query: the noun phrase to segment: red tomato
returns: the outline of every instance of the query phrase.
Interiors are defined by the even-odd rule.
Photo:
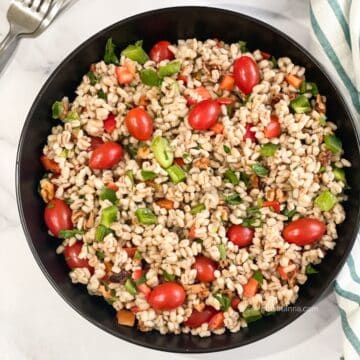
[[[135,247],[129,247],[131,248],[126,247],[128,248],[123,248],[126,252],[128,256],[128,257],[133,258],[137,250],[137,248]]]
[[[115,73],[119,84],[125,84],[123,85],[129,84],[132,82],[135,76],[135,68],[129,63],[123,66],[119,66],[115,67]]]
[[[116,119],[115,115],[111,114],[110,114],[106,120],[104,120],[104,128],[107,133],[110,133],[115,130],[116,126]]]
[[[182,286],[175,282],[167,282],[157,286],[152,290],[148,299],[150,306],[156,310],[171,310],[176,308],[180,306],[184,303],[186,296],[185,292]]]
[[[232,299],[231,302],[231,306],[234,310],[238,310],[238,306],[240,302],[240,299],[237,297],[236,297]]]
[[[187,77],[185,75],[179,74],[177,78],[178,81],[182,80],[184,83],[185,86],[187,83]]]
[[[190,96],[188,96],[186,97],[188,106],[191,106],[196,104],[203,100],[211,99],[211,96],[208,90],[204,87],[199,87],[194,90],[196,93],[201,99],[202,100],[198,100]]]
[[[253,59],[248,56],[242,56],[235,60],[234,65],[234,75],[235,83],[242,92],[246,95],[251,93],[254,86],[260,82],[260,78],[259,69],[257,63]]]
[[[80,260],[79,255],[82,249],[83,243],[79,241],[78,241],[73,244],[74,245],[68,246],[66,246],[63,253],[67,264],[71,269],[80,268],[88,268],[91,273],[93,272],[93,267],[89,266],[88,259],[81,259]]]
[[[222,97],[215,99],[217,100],[219,104],[230,105],[234,102],[234,99],[227,97]]]
[[[110,182],[105,186],[109,189],[115,191],[116,191],[120,188],[115,184],[116,183]]]
[[[216,100],[212,100],[208,99],[209,100],[204,100],[196,104],[189,114],[188,119],[190,125],[193,129],[198,130],[206,130],[213,126],[217,121],[220,114],[221,108],[219,104]]]
[[[204,256],[197,256],[194,265],[193,263],[193,267],[197,272],[197,277],[196,275],[197,280],[201,281],[202,282],[210,282],[214,280],[215,280],[215,278],[214,273],[217,268],[217,264],[215,262],[208,258]]]
[[[227,234],[228,239],[236,245],[237,245],[241,248],[248,246],[252,243],[252,240],[254,236],[254,231],[252,228],[246,227],[242,225],[233,225],[228,229]]]
[[[232,91],[234,86],[234,78],[232,75],[228,74],[226,75],[224,75],[219,86],[219,87],[221,90],[225,90]]]
[[[60,174],[61,172],[61,170],[59,164],[54,161],[55,160],[49,159],[46,155],[42,155],[40,158],[40,160],[43,166],[46,171],[49,171],[55,174]]]
[[[263,52],[261,50],[261,54],[264,60],[265,59],[269,59],[271,56],[269,53]]]
[[[266,138],[270,138],[269,139],[278,137],[281,133],[281,126],[277,117],[272,115],[271,118],[270,122],[266,127],[264,131],[264,134]]]
[[[184,325],[189,327],[192,328],[196,328],[200,326],[204,323],[208,323],[210,320],[217,312],[214,308],[210,306],[206,306],[203,311],[200,312],[194,309],[189,317],[184,324]]]
[[[279,213],[280,213],[280,203],[278,201],[274,200],[275,201],[265,201],[262,206],[263,207],[268,207],[272,208],[274,212]]]
[[[123,156],[123,151],[122,147],[118,143],[112,142],[107,142],[98,146],[92,153],[90,157],[89,164],[90,169],[110,169],[120,161]]]
[[[254,296],[257,292],[259,287],[259,282],[255,279],[252,276],[246,284],[243,285],[243,295],[246,297],[250,297]]]
[[[181,158],[175,158],[174,161],[174,163],[181,167],[182,169],[185,165],[185,163],[183,159]]]
[[[195,239],[196,237],[196,229],[195,225],[192,225],[189,231],[188,235],[189,239]]]
[[[73,228],[73,224],[71,219],[72,213],[70,208],[64,201],[60,199],[55,198],[50,201],[47,205],[45,209],[44,216],[45,222],[48,228],[54,236],[58,237],[61,230],[69,230]]]
[[[256,133],[250,129],[255,125],[251,124],[247,124],[246,127],[246,131],[243,138],[244,140],[249,139],[253,142],[256,142]]]
[[[209,330],[213,330],[212,331],[223,327],[224,325],[224,313],[222,312],[220,312],[216,314],[210,319],[208,326]]]
[[[136,269],[133,271],[132,278],[132,279],[136,281],[140,279],[141,278],[143,274],[143,270],[141,269]]]
[[[105,143],[104,142],[101,137],[91,137],[90,140],[90,148],[89,146],[88,151],[92,151],[94,150],[101,145]]]
[[[125,120],[126,125],[128,130],[130,134],[138,140],[143,141],[149,140],[153,133],[153,120],[149,114],[142,108],[138,107],[139,108],[134,108],[127,113]]]
[[[300,218],[300,219],[293,221],[287,225],[284,229],[282,234],[284,238],[287,242],[297,244],[295,245],[303,246],[314,243],[322,238],[326,231],[326,225],[321,221],[317,219],[309,218]]]
[[[154,45],[150,51],[149,55],[151,59],[152,60],[157,63],[161,62],[163,60],[170,60],[174,59],[174,54],[169,49],[169,45],[170,47],[171,43],[167,41],[159,41]]]

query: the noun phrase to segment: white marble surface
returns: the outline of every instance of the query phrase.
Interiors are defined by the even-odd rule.
[[[220,354],[198,355],[180,355],[158,352],[133,345],[111,336],[90,324],[71,309],[56,293],[42,274],[30,252],[20,225],[15,196],[15,159],[18,140],[27,113],[36,95],[49,75],[66,55],[90,36],[108,25],[128,16],[154,8],[191,4],[191,1],[161,0],[154,1],[138,0],[131,1],[115,0],[79,0],[72,8],[61,16],[47,31],[37,38],[22,40],[14,57],[5,72],[0,77],[0,166],[2,170],[0,174],[0,269],[1,279],[0,302],[0,360],[39,360],[108,359],[117,358],[136,359],[145,356],[150,359],[189,359],[200,358],[210,360],[221,356],[224,360],[236,358],[246,359],[281,360],[317,359],[338,360],[341,355],[341,332],[338,314],[333,294],[320,302],[313,311],[306,314],[278,333],[254,344]],[[196,3],[231,8],[260,18],[284,31],[305,46],[309,47],[308,1],[296,0],[233,0],[215,1],[209,0]],[[0,0],[0,34],[4,35],[7,30],[6,11],[10,0]]]

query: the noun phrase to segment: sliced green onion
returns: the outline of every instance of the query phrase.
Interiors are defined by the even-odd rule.
[[[106,208],[102,210],[100,224],[105,226],[106,227],[110,227],[111,224],[115,221],[116,221],[118,213],[118,208],[114,205],[111,206]]]
[[[135,212],[135,214],[139,222],[144,225],[151,225],[156,223],[157,222],[157,218],[155,214],[149,209],[145,208],[138,208]]]
[[[341,140],[334,135],[325,135],[324,141],[327,149],[331,151],[331,152],[335,154],[341,152],[342,150],[342,144]]]
[[[279,146],[280,145],[269,143],[262,145],[260,151],[261,156],[268,157],[273,156],[276,152]]]
[[[218,293],[217,293],[212,296],[220,303],[220,310],[223,311],[227,311],[231,303],[231,301],[229,297],[225,295]]]
[[[152,69],[145,69],[140,72],[140,78],[143,84],[150,86],[160,86],[161,84],[161,80],[156,71]]]
[[[158,73],[159,77],[162,78],[171,76],[179,72],[181,68],[181,64],[180,61],[176,60],[174,60],[165,65],[160,67]]]
[[[228,154],[232,151],[231,150],[228,146],[224,145],[223,144],[223,149],[226,154]]]
[[[248,52],[247,43],[248,42],[243,41],[239,41],[239,48],[241,52],[241,53],[245,53]]]
[[[246,322],[249,323],[257,320],[263,317],[262,316],[260,309],[247,308],[242,314],[243,317]]]
[[[59,101],[55,101],[52,106],[52,115],[53,119],[60,119],[64,117],[64,107],[63,102]]]
[[[60,230],[59,233],[59,238],[63,239],[67,239],[73,237],[78,234],[82,235],[85,232],[82,230],[77,229],[74,229],[70,230]]]
[[[113,231],[107,227],[103,226],[105,225],[100,225],[96,228],[95,235],[95,240],[98,242],[102,242],[105,237]]]
[[[135,185],[135,179],[134,174],[132,170],[127,170],[125,173],[125,174],[130,180],[133,185]]]
[[[338,201],[335,195],[330,192],[329,190],[326,190],[321,193],[321,194],[317,196],[315,200],[315,204],[323,211],[329,211],[335,206]]]
[[[103,251],[99,251],[99,250],[95,252],[95,254],[99,260],[102,260],[100,261],[104,260],[105,256],[105,253]]]
[[[294,112],[299,114],[304,113],[311,111],[311,107],[309,101],[307,97],[303,95],[301,95],[299,96],[290,102],[290,106]]]
[[[174,157],[173,151],[171,149],[168,141],[164,137],[158,136],[153,139],[153,140],[151,144],[151,148],[157,161],[162,167],[166,169],[167,168],[173,163]]]
[[[224,244],[218,244],[217,247],[219,251],[220,255],[220,260],[225,260],[227,255],[226,249]]]
[[[174,281],[176,277],[176,275],[175,274],[171,274],[167,273],[164,269],[163,272],[163,276],[165,281],[170,282]]]
[[[177,184],[185,180],[186,178],[186,173],[181,167],[176,164],[175,164],[166,169],[171,179],[174,184]]]
[[[106,101],[107,100],[107,96],[102,89],[100,89],[97,94],[98,98],[100,98]]]
[[[269,174],[269,170],[263,166],[259,163],[256,163],[251,166],[251,167],[254,172],[260,177],[264,177],[268,175]]]
[[[311,264],[308,264],[306,267],[305,271],[307,275],[315,274],[318,273],[318,269],[317,271]]]
[[[141,170],[141,175],[144,181],[153,180],[155,177],[156,179],[157,174],[155,172],[146,170]]]
[[[116,194],[116,191],[113,190],[106,187],[103,187],[101,190],[100,195],[100,199],[103,200],[108,200],[114,204],[116,204],[118,201]]]
[[[233,170],[229,169],[230,170],[226,170],[224,174],[224,180],[228,182],[229,182],[234,185],[238,185],[239,183],[239,179]]]
[[[346,181],[345,172],[343,168],[334,167],[333,170],[332,169],[335,179],[344,183],[346,183]]]
[[[201,212],[206,209],[205,205],[201,203],[196,205],[191,208],[191,214],[194,215],[195,215]]]
[[[127,292],[134,296],[138,293],[137,292],[136,285],[132,279],[127,279],[125,283],[125,288]]]
[[[134,44],[128,45],[120,54],[128,58],[141,64],[143,64],[150,59],[142,47],[142,41],[138,41]]]
[[[225,202],[229,205],[237,205],[241,203],[242,201],[240,195],[238,193],[235,193],[225,196]]]
[[[321,126],[325,126],[326,125],[326,121],[327,119],[326,115],[322,114],[318,119],[319,122]]]
[[[90,82],[90,85],[95,86],[98,81],[98,80],[95,74],[93,73],[95,72],[89,71],[86,75],[88,78]]]
[[[254,272],[252,277],[260,284],[264,283],[263,282],[263,274],[258,270],[254,271]]]
[[[119,65],[119,60],[115,53],[115,50],[116,46],[113,42],[111,37],[107,41],[105,49],[104,60],[105,63],[108,64],[112,64]]]
[[[240,181],[242,181],[245,185],[247,189],[250,185],[250,176],[248,175],[244,172],[240,172]]]
[[[138,250],[137,249],[134,255],[133,259],[137,260],[141,260],[142,258],[142,253]]]

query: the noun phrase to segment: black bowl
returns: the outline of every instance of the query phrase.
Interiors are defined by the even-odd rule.
[[[47,278],[56,290],[77,312],[102,329],[118,337],[136,344],[160,350],[176,352],[208,352],[224,350],[251,343],[275,332],[290,323],[318,300],[337,275],[347,257],[355,239],[359,222],[359,179],[360,169],[359,143],[354,122],[338,90],[320,65],[306,50],[282,33],[268,25],[250,17],[237,13],[220,9],[201,7],[178,7],[152,11],[135,16],[119,22],[100,32],[81,45],[62,62],[42,88],[33,105],[26,120],[21,136],[16,165],[18,206],[23,227],[30,247],[37,262]],[[321,93],[328,97],[328,113],[331,120],[336,122],[339,128],[338,134],[344,141],[345,157],[351,161],[353,166],[346,176],[350,185],[349,198],[345,205],[347,216],[345,222],[338,227],[339,238],[336,248],[330,252],[318,267],[320,275],[311,277],[301,289],[295,311],[282,312],[258,321],[236,334],[226,333],[222,335],[202,338],[185,334],[163,336],[156,332],[144,333],[132,328],[118,326],[114,320],[115,311],[100,298],[88,295],[85,287],[73,285],[69,279],[68,270],[62,257],[55,254],[56,242],[47,235],[47,230],[43,220],[44,205],[37,192],[38,182],[44,172],[39,161],[40,153],[50,129],[54,124],[50,117],[52,103],[66,95],[74,95],[74,91],[91,64],[102,59],[105,42],[111,36],[120,49],[142,38],[147,51],[158,40],[166,39],[174,42],[178,39],[191,38],[195,37],[199,39],[218,38],[228,42],[247,41],[251,49],[261,49],[277,57],[288,56],[297,64],[305,65],[307,77],[318,84]]]

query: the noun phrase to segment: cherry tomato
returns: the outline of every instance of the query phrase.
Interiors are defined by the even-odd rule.
[[[271,56],[269,53],[263,52],[261,50],[261,54],[264,60],[265,59],[269,59]]]
[[[222,312],[220,312],[216,314],[210,319],[208,326],[209,330],[213,330],[212,331],[223,327],[224,325],[224,313]]]
[[[240,299],[237,297],[236,297],[232,299],[231,302],[231,306],[234,310],[238,310],[238,306],[240,302]]]
[[[45,209],[44,216],[45,222],[48,228],[54,236],[58,237],[61,230],[69,230],[73,228],[73,224],[71,219],[72,213],[70,208],[64,201],[60,199],[55,198],[50,201],[47,205]]]
[[[78,241],[73,244],[74,245],[68,246],[66,246],[63,253],[67,264],[71,269],[80,268],[88,268],[91,274],[93,271],[93,267],[89,266],[88,259],[81,259],[80,260],[79,255],[82,249],[83,243],[79,241]]]
[[[184,303],[186,295],[184,290],[182,286],[175,282],[167,282],[157,286],[152,290],[148,299],[150,306],[156,310],[171,310],[176,308],[180,306]]]
[[[89,164],[90,169],[110,169],[120,161],[123,156],[123,150],[121,146],[117,143],[113,142],[107,142],[98,146],[92,153],[90,157]]]
[[[161,62],[163,60],[170,60],[174,59],[174,53],[170,51],[169,47],[171,43],[167,41],[159,41],[154,45],[150,51],[149,55],[151,59],[152,60],[157,63]]]
[[[179,74],[177,78],[178,81],[182,80],[184,84],[185,85],[186,85],[188,80],[186,76],[181,74]]]
[[[138,140],[143,141],[149,140],[153,133],[153,120],[149,114],[142,108],[138,107],[131,110],[127,113],[125,120],[126,125],[128,130],[130,134]]]
[[[214,308],[210,306],[206,306],[203,311],[200,312],[194,309],[189,317],[184,324],[184,325],[189,327],[192,328],[196,328],[200,326],[204,323],[208,323],[210,320],[217,312]]]
[[[185,164],[184,160],[182,159],[184,158],[175,158],[174,161],[174,163],[181,167],[182,168],[184,168]]]
[[[281,126],[277,117],[272,115],[271,118],[270,122],[266,127],[264,131],[264,134],[266,138],[270,138],[269,139],[278,137],[281,133]]]
[[[199,87],[194,90],[197,95],[202,99],[199,100],[192,97],[193,96],[188,96],[186,97],[188,106],[191,106],[196,104],[203,100],[211,99],[211,96],[208,90],[204,87]]]
[[[297,244],[295,245],[303,246],[314,243],[322,238],[326,231],[326,225],[321,221],[317,219],[311,218],[301,218],[290,223],[285,227],[282,234],[284,238],[287,242]]]
[[[248,246],[252,243],[252,240],[254,236],[254,231],[252,228],[246,227],[242,225],[233,225],[228,229],[227,234],[228,239],[236,245],[237,245],[241,248]]]
[[[206,130],[213,126],[217,121],[220,114],[221,108],[219,104],[216,100],[212,100],[208,99],[209,100],[204,100],[196,104],[189,114],[188,120],[191,127],[196,130]]]
[[[53,160],[48,158],[46,155],[42,155],[40,158],[40,160],[43,166],[46,171],[49,171],[55,174],[59,174],[61,173],[61,169],[58,163],[57,163]]]
[[[197,272],[197,277],[196,275],[197,280],[201,281],[202,282],[210,282],[216,279],[214,273],[217,268],[217,264],[215,262],[208,258],[204,256],[197,256],[194,265],[193,263],[193,267]]]
[[[117,78],[119,84],[124,84],[124,85],[128,84],[132,82],[135,76],[135,73],[136,69],[134,64],[130,62],[126,62],[125,65],[115,67],[115,74]]]
[[[280,213],[280,203],[278,201],[274,200],[275,201],[265,201],[262,206],[263,207],[267,207],[272,208],[274,212],[279,213]]]
[[[110,114],[106,120],[104,120],[104,128],[107,133],[110,133],[115,130],[116,126],[116,119],[115,115],[111,114]]]
[[[90,140],[90,148],[89,146],[88,151],[92,151],[94,150],[101,145],[105,143],[104,142],[101,137],[91,137]]]
[[[242,56],[235,60],[234,65],[234,75],[235,83],[242,92],[246,95],[251,93],[254,86],[260,82],[260,78],[259,69],[257,63],[253,59],[248,56]]]
[[[250,129],[255,125],[251,124],[247,124],[246,127],[246,131],[243,138],[244,140],[249,139],[253,142],[256,142],[256,133]]]

